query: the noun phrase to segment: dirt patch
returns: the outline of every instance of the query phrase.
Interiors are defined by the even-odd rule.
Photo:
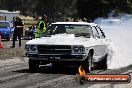
[[[17,56],[22,57],[20,56],[25,56],[25,51],[23,49],[19,48],[3,48],[5,49],[0,49],[0,57],[13,57]]]

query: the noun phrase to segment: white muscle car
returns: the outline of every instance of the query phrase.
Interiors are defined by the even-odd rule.
[[[25,47],[26,51],[26,55],[29,59],[29,70],[32,72],[34,72],[38,70],[39,69],[39,65],[44,64],[51,63],[54,65],[52,66],[71,65],[82,65],[86,72],[89,72],[93,66],[94,63],[102,62],[98,65],[105,68],[107,67],[106,60],[107,62],[108,46],[108,42],[106,38],[104,33],[97,24],[92,23],[80,22],[55,22],[57,23],[52,23],[46,30],[43,35],[43,37],[31,40],[26,43]]]

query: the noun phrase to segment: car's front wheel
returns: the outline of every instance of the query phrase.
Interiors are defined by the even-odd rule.
[[[86,59],[82,65],[83,69],[87,72],[85,73],[90,73],[92,71],[93,61],[93,55],[90,53],[89,53]]]
[[[38,72],[39,68],[39,65],[36,61],[29,59],[29,71],[32,72]]]

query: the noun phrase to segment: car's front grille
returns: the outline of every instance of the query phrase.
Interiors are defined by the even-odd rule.
[[[38,45],[37,47],[38,49],[38,53],[43,54],[71,54],[71,46],[65,45]]]

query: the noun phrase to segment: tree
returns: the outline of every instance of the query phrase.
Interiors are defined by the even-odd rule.
[[[71,17],[78,18],[76,17],[85,18],[83,17],[93,20],[98,17],[107,17],[110,12],[113,11],[118,15],[118,13],[122,12],[127,13],[132,13],[132,0],[0,0],[0,9],[5,9],[10,11],[19,10],[20,10],[21,14],[25,15],[25,16],[29,15],[33,16],[42,15],[46,14],[49,18],[49,19],[53,19],[51,21],[62,21],[66,18],[64,17]]]

